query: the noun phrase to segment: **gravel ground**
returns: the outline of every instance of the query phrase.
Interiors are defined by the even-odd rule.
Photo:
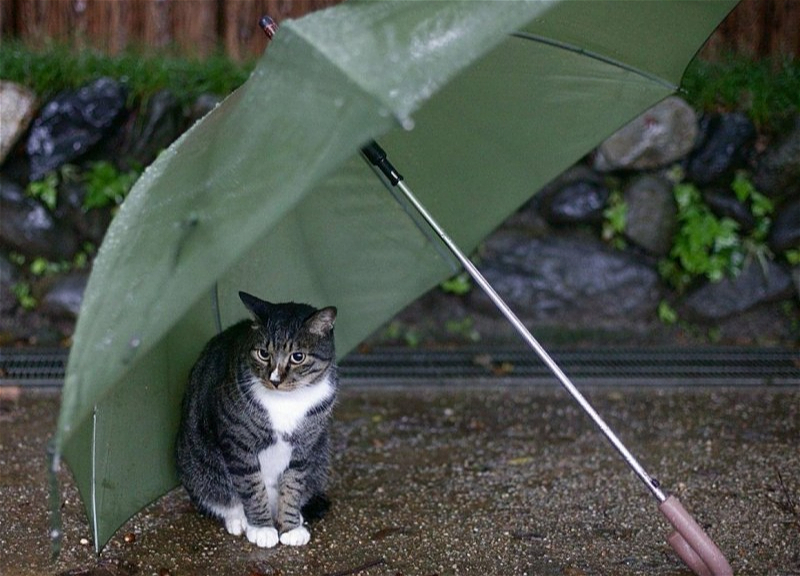
[[[177,489],[129,521],[96,558],[79,496],[66,470],[60,475],[65,541],[60,558],[51,560],[45,450],[54,428],[59,402],[58,394],[25,392],[17,398],[4,389],[0,404],[0,574],[98,576],[157,575],[327,576],[564,575],[618,575],[687,576],[691,574],[664,542],[668,527],[658,514],[655,501],[563,391],[555,387],[353,388],[345,382],[335,419],[331,509],[312,529],[312,543],[302,548],[257,549],[194,512],[184,492]],[[587,395],[649,471],[680,499],[723,550],[737,575],[778,576],[800,575],[800,390],[794,387],[669,388],[659,389],[590,387]]]

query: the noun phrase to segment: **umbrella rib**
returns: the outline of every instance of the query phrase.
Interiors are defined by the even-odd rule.
[[[678,91],[680,87],[660,77],[620,61],[575,45],[560,41],[550,38],[526,32],[514,32],[511,36],[522,39],[543,44],[578,54],[579,55],[594,59],[620,69],[633,73],[668,89],[672,92]]]
[[[219,282],[216,280],[211,290],[211,297],[212,311],[214,318],[215,326],[218,334],[223,331],[222,326],[221,316],[219,304]]]
[[[96,474],[97,452],[97,406],[95,404],[92,415],[92,439],[91,462],[91,494],[92,522],[93,538],[96,552],[99,554],[100,549],[98,533],[97,502],[97,495],[96,488],[97,478]]]

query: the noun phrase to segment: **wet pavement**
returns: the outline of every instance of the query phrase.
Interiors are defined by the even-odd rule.
[[[45,446],[54,429],[59,403],[58,393],[23,392],[18,398],[0,397],[0,575],[159,575],[326,576],[541,575],[545,576],[620,575],[687,576],[691,574],[664,542],[669,528],[657,511],[655,501],[561,388],[554,386],[364,387],[345,383],[335,415],[330,511],[311,528],[312,541],[304,548],[258,549],[194,512],[182,490],[175,490],[127,523],[96,558],[82,506],[66,469],[61,475],[65,548],[56,562],[51,559]],[[725,553],[736,575],[779,576],[800,575],[800,387],[734,386],[726,387],[587,387],[587,396],[648,470],[689,509]]]

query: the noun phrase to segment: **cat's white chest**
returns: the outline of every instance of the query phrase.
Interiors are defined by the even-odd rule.
[[[273,429],[280,435],[290,435],[294,432],[310,409],[319,404],[332,395],[334,391],[330,379],[326,378],[317,384],[289,392],[285,392],[277,390],[269,390],[258,384],[255,394],[257,400],[268,413]]]
[[[259,463],[263,482],[267,492],[272,518],[276,519],[278,514],[279,484],[280,477],[288,467],[291,459],[292,449],[290,444],[281,438],[276,443],[258,454]]]

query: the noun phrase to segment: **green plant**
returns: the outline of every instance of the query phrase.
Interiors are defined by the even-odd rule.
[[[730,185],[738,200],[747,206],[755,222],[753,229],[746,233],[742,232],[738,223],[730,218],[716,216],[705,203],[698,188],[691,183],[677,182],[673,190],[678,209],[678,228],[668,257],[659,263],[659,270],[662,277],[679,292],[684,291],[696,278],[704,277],[712,281],[720,281],[724,276],[734,277],[740,272],[749,258],[755,258],[764,265],[773,257],[766,243],[772,221],[773,203],[757,190],[744,172],[738,172]]]
[[[738,171],[735,176],[733,181],[731,187],[739,201],[749,205],[752,214],[756,220],[756,225],[753,232],[753,237],[758,240],[763,240],[767,237],[772,220],[771,217],[774,212],[774,204],[769,198],[758,192],[753,184],[749,179],[744,171]]]
[[[137,171],[120,172],[111,162],[99,161],[91,164],[83,177],[86,184],[86,193],[83,203],[83,208],[87,210],[119,205],[123,200],[139,176]]]
[[[603,239],[617,249],[624,249],[626,245],[624,234],[628,216],[628,206],[619,190],[613,190],[609,196],[608,202],[607,206],[603,212],[603,221],[601,234]]]
[[[33,296],[30,284],[26,282],[18,282],[11,287],[12,292],[23,309],[28,310],[34,309],[37,305],[37,299]]]
[[[450,334],[471,342],[478,342],[481,338],[479,332],[475,329],[473,319],[468,316],[458,320],[449,320],[445,322],[445,330]]]
[[[673,190],[678,209],[678,226],[668,258],[662,260],[659,264],[659,270],[663,278],[679,292],[685,290],[697,277],[705,277],[713,281],[721,280],[726,274],[732,275],[738,272],[744,264],[744,251],[738,231],[740,226],[731,218],[715,216],[703,201],[701,194],[697,187],[689,183],[678,183]]]
[[[47,206],[51,210],[55,210],[57,203],[59,177],[54,171],[46,175],[42,180],[31,182],[27,186],[26,191],[27,195],[40,201]]]
[[[402,341],[407,347],[414,348],[418,347],[421,341],[421,335],[416,329],[398,320],[394,320],[388,324],[385,330],[385,337],[390,340],[397,341]]]
[[[145,100],[159,90],[169,89],[184,106],[190,106],[200,94],[207,93],[227,95],[246,80],[254,65],[254,61],[238,63],[219,53],[203,59],[180,58],[160,49],[158,53],[145,53],[141,51],[130,50],[119,55],[111,56],[89,49],[76,49],[52,43],[41,49],[33,49],[17,41],[4,39],[0,47],[0,68],[3,72],[3,79],[29,86],[43,99],[47,99],[64,90],[74,89],[101,76],[107,76],[122,79],[129,88],[129,104]]]
[[[663,299],[659,304],[657,310],[657,314],[660,321],[665,324],[670,325],[675,324],[678,320],[678,315],[674,308],[670,304]]]
[[[739,201],[748,205],[755,222],[753,229],[744,237],[743,242],[746,254],[758,260],[762,267],[766,267],[767,261],[774,257],[766,242],[772,222],[772,216],[774,212],[774,204],[769,198],[758,192],[753,184],[743,171],[738,171],[731,186],[731,187]]]
[[[743,56],[730,55],[725,58],[712,62],[696,59],[690,64],[684,76],[681,87],[685,98],[695,107],[705,111],[744,111],[760,130],[770,132],[778,129],[800,109],[800,61],[791,58],[753,60]]]
[[[462,272],[441,283],[440,288],[446,293],[462,296],[468,293],[472,290],[472,281],[470,276],[466,272]]]
[[[42,257],[37,257],[30,263],[30,272],[35,276],[41,276],[55,274],[66,271],[71,267],[68,262],[62,262],[58,263],[49,261]]]

